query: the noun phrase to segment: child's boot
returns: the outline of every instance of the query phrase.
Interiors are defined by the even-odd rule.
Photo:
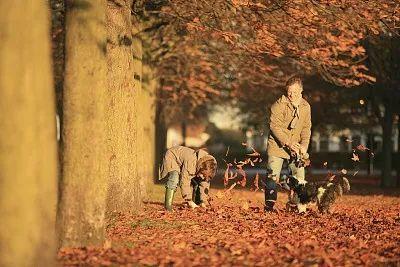
[[[172,205],[175,192],[175,190],[167,188],[166,187],[165,200],[165,207],[167,211],[172,211]]]

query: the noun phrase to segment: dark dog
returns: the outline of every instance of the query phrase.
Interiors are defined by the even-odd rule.
[[[288,176],[285,182],[280,184],[284,188],[289,191],[289,201],[286,206],[288,210],[296,210],[300,213],[305,212],[308,204],[311,203],[316,203],[319,211],[323,213],[329,212],[331,205],[341,196],[345,193],[350,192],[350,185],[348,180],[344,177],[339,177],[323,185],[319,185],[316,183],[301,182],[293,176]]]

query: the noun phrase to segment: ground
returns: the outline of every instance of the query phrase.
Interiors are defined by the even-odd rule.
[[[114,214],[107,227],[108,238],[103,247],[77,248],[62,248],[58,255],[60,263],[65,266],[83,265],[88,266],[113,266],[117,265],[130,266],[277,266],[400,266],[400,195],[398,191],[386,192],[375,189],[353,190],[352,194],[344,196],[336,202],[330,214],[319,214],[313,206],[307,215],[300,215],[284,211],[285,194],[279,194],[278,212],[266,214],[262,211],[263,193],[235,189],[226,194],[222,194],[223,189],[213,189],[211,193],[214,199],[211,208],[190,210],[181,205],[181,198],[177,197],[174,211],[170,213],[165,212],[162,205],[163,187],[159,185],[152,190],[151,197],[145,204],[142,212],[127,214]]]

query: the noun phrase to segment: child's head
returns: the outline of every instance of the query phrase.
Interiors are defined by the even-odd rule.
[[[202,178],[204,180],[209,181],[215,176],[217,168],[217,163],[215,159],[215,158],[210,155],[208,155],[203,157],[198,161],[197,168],[195,169],[197,169],[196,173],[198,177]]]

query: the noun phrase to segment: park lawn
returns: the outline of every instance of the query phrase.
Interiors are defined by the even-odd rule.
[[[164,190],[163,185],[155,185],[151,189],[142,211],[125,214],[113,214],[107,226],[107,240],[103,247],[63,248],[58,253],[60,263],[65,266],[87,265],[92,266],[224,266],[350,266],[358,265],[381,266],[400,266],[400,198],[398,192],[392,192],[388,195],[379,190],[371,190],[344,196],[335,203],[330,214],[319,214],[313,206],[307,215],[300,215],[284,211],[285,195],[279,194],[278,212],[267,214],[263,212],[263,193],[235,189],[226,194],[222,193],[224,189],[211,189],[213,200],[211,208],[191,210],[184,207],[178,192],[175,202],[175,210],[171,213],[165,212],[162,205]]]

